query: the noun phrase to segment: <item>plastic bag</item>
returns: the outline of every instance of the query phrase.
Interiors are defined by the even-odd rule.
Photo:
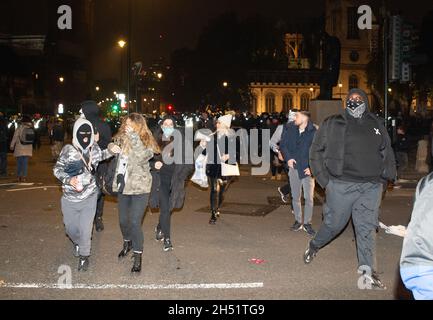
[[[192,182],[197,184],[198,185],[203,188],[207,188],[208,186],[208,178],[206,174],[206,172],[207,156],[200,154],[197,158],[195,162],[195,171],[191,179]]]

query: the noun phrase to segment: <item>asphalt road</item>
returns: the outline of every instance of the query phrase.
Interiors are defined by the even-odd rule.
[[[60,208],[61,192],[52,174],[47,145],[31,160],[29,182],[36,183],[31,186],[7,184],[13,182],[13,176],[0,180],[0,299],[253,299],[407,299],[411,297],[400,282],[398,266],[403,238],[386,234],[381,230],[378,234],[377,248],[378,270],[389,289],[382,291],[358,290],[357,260],[353,231],[350,225],[341,236],[321,251],[311,265],[305,266],[301,258],[309,237],[303,232],[296,233],[288,231],[294,219],[287,206],[279,206],[264,216],[254,216],[242,214],[223,214],[215,227],[208,224],[209,214],[199,211],[208,205],[209,192],[188,184],[187,199],[183,210],[175,213],[172,220],[172,238],[175,250],[168,253],[162,252],[162,244],[155,241],[153,230],[158,220],[158,212],[147,212],[143,226],[145,234],[145,248],[143,256],[143,269],[141,275],[131,277],[129,260],[118,262],[117,255],[122,245],[116,202],[112,199],[107,200],[104,215],[105,231],[93,234],[91,265],[88,273],[77,273],[77,259],[72,256],[71,244],[65,235]],[[268,197],[277,197],[276,189],[282,182],[272,181],[267,177],[244,176],[231,185],[226,195],[226,202],[238,207],[259,209],[268,206]],[[413,188],[388,192],[382,206],[381,221],[388,225],[407,225],[412,204]],[[60,289],[55,287],[61,275],[58,268],[62,273],[70,267],[73,289]],[[314,211],[313,227],[317,228],[321,220],[321,206],[317,205]],[[14,160],[10,157],[10,171],[14,170]],[[250,259],[260,259],[258,265]]]

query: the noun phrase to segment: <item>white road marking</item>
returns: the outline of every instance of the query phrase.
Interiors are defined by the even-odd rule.
[[[69,290],[76,289],[99,290],[119,289],[142,290],[185,290],[208,289],[240,289],[263,288],[264,286],[263,282],[251,283],[227,283],[211,284],[213,283],[205,284],[169,284],[165,285],[153,284],[139,284],[135,285],[121,284],[84,284],[64,285],[56,284],[34,283],[10,283],[0,282],[0,288],[35,289],[59,289],[63,290],[65,289]]]
[[[41,187],[36,187],[26,188],[14,189],[6,190],[6,192],[11,192],[24,191],[39,190],[43,189],[42,190],[50,188],[60,188],[60,186],[45,186]]]
[[[12,185],[21,186],[32,186],[36,183],[20,183],[16,182],[18,183],[10,183],[0,184],[0,188],[2,186],[14,186]]]

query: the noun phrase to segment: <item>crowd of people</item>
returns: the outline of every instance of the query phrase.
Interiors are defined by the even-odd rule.
[[[345,101],[345,113],[328,117],[320,126],[312,122],[310,112],[293,110],[287,114],[253,116],[249,114],[219,114],[212,116],[204,111],[193,124],[194,129],[208,129],[212,134],[199,139],[199,152],[206,160],[205,169],[210,191],[210,225],[216,224],[221,213],[221,208],[227,187],[237,175],[238,153],[229,145],[235,145],[235,128],[258,129],[270,129],[271,169],[273,179],[286,173],[289,182],[277,188],[283,202],[291,202],[294,218],[291,231],[305,231],[310,238],[303,256],[305,264],[311,264],[321,249],[335,239],[352,219],[356,237],[358,264],[358,271],[365,280],[369,289],[387,289],[378,276],[376,260],[376,235],[379,222],[379,211],[384,187],[398,178],[396,157],[399,164],[399,174],[407,165],[408,144],[404,127],[399,127],[394,151],[389,134],[380,118],[369,111],[368,96],[361,90],[352,88]],[[188,118],[168,115],[156,120],[133,112],[124,118],[114,138],[108,125],[99,118],[97,104],[90,100],[81,104],[80,116],[74,123],[71,144],[64,145],[65,133],[61,121],[56,121],[51,130],[53,160],[55,158],[54,175],[62,184],[63,193],[61,205],[66,234],[72,242],[74,255],[79,259],[78,271],[88,271],[93,225],[98,233],[105,229],[102,221],[105,195],[116,195],[118,200],[119,224],[122,236],[121,249],[117,258],[124,259],[131,251],[133,255],[132,273],[140,273],[144,238],[141,224],[147,207],[159,209],[160,217],[155,229],[155,239],[162,242],[163,251],[172,251],[171,215],[174,210],[183,208],[185,198],[185,184],[194,170],[194,164],[186,161],[188,140],[181,139],[182,143],[175,143],[175,132],[182,134]],[[19,181],[26,181],[28,157],[31,157],[35,133],[30,119],[23,117],[20,126],[15,130],[10,146],[17,160],[17,173]],[[316,233],[312,224],[316,181],[326,192],[326,201],[323,206],[323,220]],[[427,187],[433,179],[429,176],[417,190],[418,200]],[[431,265],[431,251],[424,251],[416,262],[427,261]],[[409,244],[411,237],[419,237],[418,231],[426,232],[426,228],[417,228],[404,241]],[[425,290],[419,280],[411,288],[415,293]],[[175,162],[169,162],[180,151],[184,158]],[[1,160],[5,151],[4,141],[0,139]],[[0,130],[6,130],[1,118]],[[431,295],[424,291],[419,297]],[[427,269],[430,278],[433,268]],[[413,280],[414,267],[410,275]]]

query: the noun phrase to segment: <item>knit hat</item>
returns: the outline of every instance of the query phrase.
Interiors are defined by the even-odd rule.
[[[218,118],[218,122],[219,122],[228,128],[232,127],[231,126],[231,124],[233,116],[231,115],[224,115],[226,116],[222,116]]]

